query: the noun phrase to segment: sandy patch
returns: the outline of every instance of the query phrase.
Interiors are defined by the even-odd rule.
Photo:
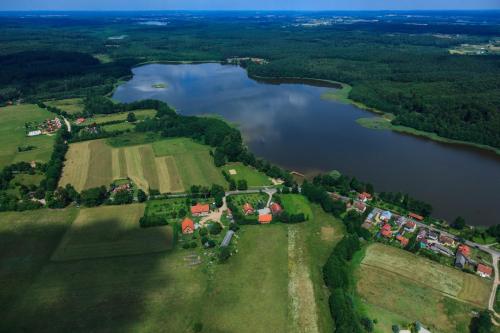
[[[332,227],[321,227],[321,239],[325,241],[333,241],[334,239],[334,228]]]
[[[238,172],[234,169],[230,169],[229,172],[230,175],[236,175],[237,173]]]

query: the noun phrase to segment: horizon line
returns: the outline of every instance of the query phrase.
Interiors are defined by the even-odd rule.
[[[162,12],[166,12],[170,11],[174,12],[381,12],[385,11],[392,12],[419,11],[426,11],[430,12],[443,11],[500,11],[500,7],[498,8],[457,8],[453,9],[447,8],[439,8],[427,9],[423,8],[415,9],[0,9],[0,12]]]

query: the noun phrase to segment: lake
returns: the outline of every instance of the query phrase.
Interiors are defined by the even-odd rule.
[[[218,114],[227,120],[238,124],[246,143],[253,153],[287,169],[308,174],[336,170],[374,184],[377,191],[405,192],[418,199],[431,203],[434,208],[433,216],[450,220],[460,215],[471,225],[491,225],[499,222],[497,210],[500,206],[500,157],[493,153],[463,146],[439,143],[423,138],[386,131],[367,129],[357,124],[356,119],[363,117],[373,117],[373,114],[350,105],[325,100],[320,97],[331,88],[295,83],[270,84],[256,81],[248,77],[246,71],[241,67],[209,63],[205,64],[152,64],[134,68],[132,79],[118,87],[112,98],[122,102],[129,102],[141,99],[158,99],[168,103],[184,115]]]

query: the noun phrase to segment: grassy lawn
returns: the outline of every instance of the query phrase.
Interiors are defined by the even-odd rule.
[[[117,179],[122,179],[128,177],[140,188],[146,191],[150,189],[157,189],[162,193],[181,192],[193,185],[203,185],[210,186],[215,183],[225,185],[225,180],[213,163],[212,158],[209,154],[209,148],[188,139],[174,139],[155,142],[151,144],[111,147],[106,140],[95,140],[71,144],[68,152],[60,184],[64,185],[70,183],[78,190],[86,189],[102,185],[107,186]]]
[[[121,206],[106,206],[95,208],[80,209],[78,216],[69,230],[64,236],[59,246],[52,257],[52,261],[64,261],[93,258],[132,255],[165,251],[172,248],[172,231],[170,227],[140,228],[139,221],[144,211],[145,204],[134,204]]]
[[[46,177],[42,174],[37,173],[32,175],[30,174],[18,174],[11,180],[11,184],[18,184],[27,186],[32,185],[37,185],[38,187],[39,183]]]
[[[237,162],[239,163],[229,163],[220,168],[228,173],[232,179],[234,179],[236,182],[243,179],[247,181],[248,186],[252,187],[253,186],[265,186],[272,185],[272,183],[268,177],[254,168],[249,166],[245,166],[244,164]],[[232,170],[237,173],[235,175],[231,175],[230,170]]]
[[[103,129],[108,132],[119,131],[131,130],[135,128],[135,125],[132,123],[126,122],[122,122],[122,123],[106,125],[103,126]]]
[[[486,307],[491,286],[489,282],[476,276],[445,266],[396,248],[375,243],[369,246],[359,268],[356,272],[357,289],[360,296],[363,308],[370,318],[380,321],[376,326],[378,332],[388,332],[392,324],[408,323],[417,320],[421,321],[431,329],[441,332],[468,332],[468,325],[470,321],[470,314],[472,310]]]
[[[47,162],[52,152],[54,137],[43,135],[32,137],[26,137],[25,122],[42,122],[43,120],[56,117],[55,115],[35,105],[27,104],[14,106],[0,107],[0,169],[8,165],[16,162],[33,160],[43,162]],[[36,147],[35,149],[23,152],[18,152],[18,147],[28,145]]]
[[[244,194],[232,195],[233,201],[236,206],[242,209],[245,203],[250,203],[254,209],[255,210],[259,209],[264,207],[268,200],[268,195],[264,193],[252,193],[250,194]]]
[[[338,83],[342,85],[342,89],[334,89],[327,91],[320,97],[326,100],[330,100],[337,101],[343,103],[349,103],[353,102],[349,99],[349,95],[352,89],[353,88],[349,85],[344,83]]]
[[[67,112],[69,114],[74,114],[78,113],[83,112],[84,108],[84,106],[83,99],[79,98],[73,98],[69,99],[57,100],[48,101],[44,102],[46,105],[56,107],[62,110]]]
[[[304,213],[304,215],[310,219],[314,218],[313,217],[313,213],[311,209],[311,206],[307,199],[303,196],[298,194],[282,194],[281,196],[283,208],[285,210],[291,214],[297,214]]]
[[[214,279],[210,280],[204,305],[203,317],[204,331],[209,332],[287,332],[288,319],[288,280],[287,227],[283,225],[268,225],[266,226],[248,226],[242,227],[239,233],[238,254],[229,259],[228,263],[217,267]]]

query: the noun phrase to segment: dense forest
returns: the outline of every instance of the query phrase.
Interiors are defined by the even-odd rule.
[[[83,14],[57,18],[34,17],[21,20],[11,17],[0,17],[0,102],[18,98],[41,98],[71,96],[85,96],[91,87],[97,87],[98,93],[109,92],[118,78],[129,74],[131,65],[146,61],[209,60],[222,61],[229,57],[240,56],[260,57],[270,61],[266,65],[248,64],[249,75],[272,77],[307,77],[333,80],[348,83],[353,87],[349,97],[371,107],[396,114],[394,123],[436,133],[444,137],[463,140],[500,147],[500,55],[455,55],[449,53],[449,49],[465,43],[476,44],[486,43],[500,36],[500,23],[494,14],[468,13],[433,13],[411,19],[404,15],[387,18],[383,13],[351,13],[350,21],[345,14],[288,13],[277,16],[258,16],[252,13],[229,14],[175,15],[154,16],[167,24],[154,26],[138,24],[138,18],[125,13],[118,21],[115,14],[93,16]],[[316,19],[336,23],[340,16],[345,24],[327,24],[310,27],[302,24]],[[466,18],[467,24],[453,24],[459,14],[461,19]]]

